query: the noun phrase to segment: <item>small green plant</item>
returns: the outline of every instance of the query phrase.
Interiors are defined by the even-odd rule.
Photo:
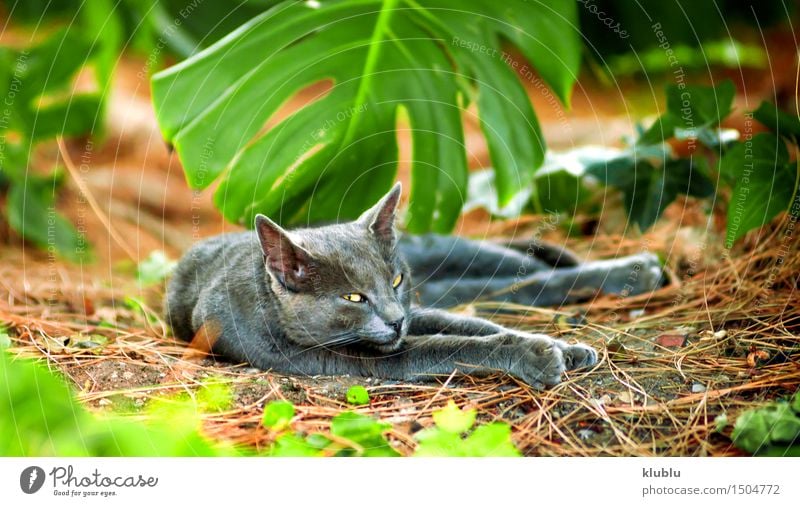
[[[457,407],[454,402],[450,401],[447,406],[433,415],[435,426],[419,432],[416,437],[419,443],[414,456],[495,457],[520,457],[520,453],[511,441],[511,430],[507,423],[495,422],[478,427],[471,431],[476,419],[476,413],[474,409],[462,410]]]
[[[800,119],[782,112],[764,101],[751,115],[774,133],[757,134],[751,138],[747,132],[742,139],[718,128],[720,122],[732,112],[735,87],[729,80],[715,86],[667,85],[667,111],[642,134],[627,155],[606,163],[588,167],[586,171],[608,185],[622,190],[629,217],[644,230],[655,222],[668,204],[680,194],[701,198],[709,197],[715,193],[714,179],[718,180],[717,189],[727,186],[732,190],[727,203],[726,247],[730,247],[747,232],[765,225],[782,211],[800,212],[800,206],[792,206],[800,186],[800,167],[797,160],[791,160],[787,145],[797,154]],[[671,139],[699,144],[688,157],[676,157],[667,143]],[[655,168],[649,155],[653,148],[664,150],[654,158],[662,160],[662,169]],[[713,177],[709,167],[716,167],[718,178]]]
[[[765,101],[750,115],[770,130],[753,136],[719,128],[719,123],[732,113],[735,88],[729,80],[715,86],[667,85],[667,110],[647,130],[641,129],[638,137],[623,150],[583,148],[564,153],[549,153],[546,163],[525,188],[503,209],[493,203],[493,173],[481,171],[471,174],[468,207],[484,207],[494,215],[508,218],[527,211],[573,214],[578,209],[591,213],[596,202],[587,197],[596,181],[619,192],[630,222],[645,230],[658,220],[668,205],[681,195],[702,199],[716,196],[715,205],[726,206],[727,219],[726,246],[730,247],[747,232],[765,225],[781,212],[786,211],[796,216],[800,213],[798,194],[800,187],[800,117],[783,112]],[[671,144],[685,143],[690,149],[689,156],[679,156]]]
[[[262,422],[265,427],[279,434],[267,454],[271,456],[352,456],[375,457],[391,457],[400,455],[390,445],[384,435],[392,426],[361,414],[348,411],[336,415],[331,422],[330,435],[320,434],[303,435],[291,431],[289,425],[295,414],[294,406],[286,401],[273,401],[266,405]]]
[[[265,406],[264,413],[262,419],[262,424],[268,428],[277,431],[281,431],[289,427],[291,421],[295,415],[295,408],[289,401],[273,401]]]
[[[263,425],[278,435],[267,454],[271,456],[352,456],[381,457],[398,456],[385,437],[385,433],[391,429],[391,425],[361,414],[348,411],[340,413],[332,419],[330,434],[319,433],[304,435],[290,430],[290,423],[296,413],[292,404],[285,401],[274,401],[265,406]],[[435,427],[422,430],[417,436],[419,444],[414,456],[464,456],[469,457],[492,456],[521,456],[510,438],[510,426],[501,422],[495,422],[475,428],[476,410],[460,410],[451,400],[446,407],[433,413]]]
[[[90,413],[78,402],[63,380],[44,367],[26,359],[13,359],[6,351],[0,351],[0,432],[4,435],[0,440],[0,456],[202,456],[235,455],[239,453],[230,447],[208,440],[199,432],[198,405],[189,400],[173,399],[159,400],[149,408],[147,424],[112,415]]]
[[[733,442],[739,448],[749,453],[761,456],[800,456],[800,391],[797,391],[790,402],[784,401],[773,402],[764,406],[746,411],[739,415],[735,423],[732,435]]]
[[[172,271],[177,265],[177,261],[171,259],[162,251],[153,251],[146,259],[139,263],[137,270],[137,278],[140,284],[144,286],[153,285],[161,282],[170,275]]]
[[[370,400],[369,394],[365,387],[358,385],[354,385],[348,389],[346,395],[346,399],[349,404],[358,405],[364,405],[369,404]]]

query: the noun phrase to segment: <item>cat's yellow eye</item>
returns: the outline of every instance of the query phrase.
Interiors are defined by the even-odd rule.
[[[402,283],[403,279],[403,274],[401,273],[396,275],[392,283],[393,288],[396,288]]]
[[[352,293],[343,295],[342,294],[342,298],[351,302],[361,303],[366,301],[366,297],[361,294],[357,293]]]

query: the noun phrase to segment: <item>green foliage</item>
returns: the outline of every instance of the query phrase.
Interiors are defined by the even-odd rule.
[[[727,152],[720,162],[720,173],[732,183],[733,190],[728,208],[728,224],[726,242],[729,246],[748,231],[767,223],[780,212],[787,210],[796,192],[798,171],[796,161],[791,161],[783,140],[770,133],[762,133],[754,136],[751,141],[740,143]]]
[[[712,148],[717,146],[719,137],[716,128],[722,120],[730,114],[736,89],[729,79],[715,87],[701,86],[693,86],[682,84],[671,84],[666,86],[667,110],[640,138],[638,142],[645,145],[659,143],[671,138],[682,139],[695,138]]]
[[[89,2],[27,0],[14,2],[8,11],[15,21],[30,24],[35,36],[42,30],[43,20],[57,28],[46,38],[28,47],[0,47],[0,89],[3,93],[3,109],[0,121],[0,191],[7,192],[6,215],[11,228],[40,248],[50,250],[71,261],[87,261],[91,259],[91,250],[82,233],[55,210],[61,181],[60,171],[42,175],[30,169],[33,154],[39,144],[60,137],[91,136],[101,138],[113,74],[123,48],[129,47],[148,54],[147,73],[169,49],[187,57],[198,44],[188,41],[179,21],[187,19],[190,13],[184,1],[179,8],[157,0],[93,0]],[[92,76],[91,91],[79,91],[87,88],[86,76]],[[83,77],[81,87],[73,86],[79,73]],[[252,9],[239,9],[239,13],[253,13]],[[198,5],[215,3],[202,1]],[[87,143],[87,150],[94,148]]]
[[[773,105],[763,101],[753,113],[753,117],[777,135],[781,136],[792,142],[796,145],[800,139],[800,118],[795,114],[789,114],[779,110]]]
[[[294,408],[290,403],[283,401],[271,402],[265,409],[264,425],[274,430],[283,432],[267,452],[268,456],[333,456],[392,457],[400,455],[390,445],[383,435],[391,429],[391,425],[361,414],[348,411],[343,412],[334,417],[331,422],[330,437],[323,434],[313,434],[305,436],[287,430],[289,422],[294,413]]]
[[[228,219],[249,225],[258,211],[288,222],[354,217],[388,189],[395,177],[398,153],[395,128],[399,118],[406,118],[412,129],[413,152],[409,231],[450,231],[458,216],[468,180],[461,111],[469,103],[476,102],[495,171],[498,205],[505,206],[528,181],[543,160],[544,144],[529,98],[502,50],[501,37],[520,50],[563,101],[567,101],[578,69],[580,52],[575,3],[567,0],[548,1],[546,8],[535,2],[513,1],[513,5],[486,1],[470,3],[468,11],[456,0],[332,0],[313,5],[302,2],[284,2],[252,20],[209,49],[153,77],[153,99],[164,137],[176,147],[192,188],[206,188],[222,177],[214,201]],[[284,103],[299,90],[319,82],[333,82],[332,89],[264,132],[264,127]]]
[[[476,414],[475,410],[461,411],[454,402],[450,401],[447,406],[433,415],[436,426],[419,432],[416,436],[419,442],[415,456],[503,457],[517,457],[521,455],[510,439],[511,431],[507,424],[500,422],[495,422],[475,428],[470,434],[464,436],[474,425]]]
[[[669,204],[681,195],[703,198],[714,195],[715,187],[710,175],[707,161],[701,156],[682,158],[676,157],[666,141],[673,138],[678,140],[695,139],[712,148],[720,147],[726,137],[716,127],[731,112],[735,89],[729,80],[716,87],[677,85],[671,84],[666,87],[667,110],[634,144],[619,157],[587,166],[586,173],[595,177],[604,185],[614,187],[621,192],[625,208],[630,220],[638,225],[641,230],[647,229],[655,223]]]
[[[199,413],[226,410],[232,403],[231,386],[220,378],[207,378],[192,394],[158,397],[151,400],[146,407],[146,424],[114,415],[89,413],[77,400],[61,378],[40,365],[25,359],[14,359],[6,352],[0,350],[0,434],[0,456],[206,456],[251,454],[207,440],[201,433]],[[331,419],[330,433],[305,435],[291,431],[290,424],[295,415],[295,407],[287,401],[272,401],[265,407],[262,424],[277,434],[275,442],[264,454],[268,456],[342,456],[391,457],[399,455],[384,436],[392,425],[361,414],[345,410]],[[504,423],[494,423],[474,428],[475,410],[461,411],[451,402],[446,408],[433,414],[436,427],[419,432],[419,455],[484,456],[519,456],[510,439],[510,428]]]
[[[153,251],[146,259],[139,263],[137,271],[137,280],[143,285],[152,285],[161,282],[170,275],[177,264],[177,261],[168,258],[163,251]]]
[[[100,136],[114,69],[124,40],[122,22],[118,14],[119,3],[108,0],[98,0],[90,2],[16,2],[11,12],[18,19],[34,21],[38,32],[42,17],[64,14],[63,27],[56,30],[44,40],[28,47],[0,47],[0,90],[4,91],[4,109],[0,127],[0,190],[7,191],[6,209],[9,225],[26,239],[43,249],[48,249],[72,261],[90,260],[90,249],[82,233],[74,228],[71,223],[55,211],[57,201],[56,194],[61,182],[61,174],[57,170],[46,176],[35,173],[30,167],[36,145],[57,137]],[[80,91],[86,86],[74,87],[78,74],[93,77],[92,91]]]
[[[209,441],[200,434],[196,408],[192,402],[160,402],[152,409],[149,423],[140,423],[115,416],[91,414],[75,400],[72,392],[61,379],[40,365],[25,359],[13,359],[7,352],[0,352],[0,434],[0,456],[208,456],[237,454],[232,449]]]
[[[574,214],[580,209],[586,209],[591,202],[591,190],[584,179],[585,167],[592,164],[607,161],[620,155],[619,150],[594,146],[586,146],[563,152],[548,151],[544,163],[524,188],[517,193],[505,207],[498,207],[493,170],[471,171],[469,179],[468,197],[464,207],[465,212],[480,207],[485,209],[493,216],[508,218],[519,216],[524,211]]]
[[[463,411],[457,407],[455,403],[450,401],[445,408],[433,413],[433,420],[437,427],[443,431],[450,433],[460,434],[469,430],[473,425],[476,419],[477,411],[473,409]]]
[[[295,410],[293,404],[287,401],[273,401],[265,406],[264,412],[262,420],[262,424],[266,427],[273,430],[280,431],[288,427],[290,422],[295,415]]]
[[[391,457],[399,455],[389,444],[383,435],[391,428],[391,424],[379,421],[367,416],[352,412],[343,412],[333,418],[331,424],[331,435],[354,442],[350,448],[344,448],[334,455],[339,456]]]
[[[233,393],[229,384],[220,378],[213,378],[203,382],[196,392],[196,403],[201,410],[211,412],[217,412],[224,411],[230,408],[233,402]]]
[[[746,411],[736,419],[732,436],[734,444],[743,450],[757,455],[768,456],[800,456],[800,391],[798,391],[790,402],[780,401]]]
[[[595,177],[604,185],[614,187],[621,191],[625,208],[630,220],[639,225],[641,230],[645,230],[655,223],[669,204],[680,194],[698,197],[708,197],[714,193],[714,186],[708,175],[707,163],[701,158],[694,159],[666,158],[661,165],[653,159],[643,156],[645,149],[638,149],[629,152],[613,160],[588,166],[585,173]]]
[[[735,90],[732,83],[725,81],[716,87],[667,85],[667,111],[628,149],[619,156],[587,165],[586,173],[595,177],[604,185],[615,187],[621,192],[629,219],[643,230],[651,226],[679,194],[705,199],[715,193],[714,177],[709,167],[709,161],[717,168],[720,182],[729,185],[733,191],[728,202],[726,243],[729,248],[747,232],[764,225],[781,212],[789,209],[797,194],[800,179],[797,161],[792,161],[786,146],[787,141],[797,150],[796,142],[800,133],[800,120],[764,102],[752,115],[776,134],[762,133],[739,141],[717,127],[731,112]],[[676,157],[667,140],[699,141],[704,148],[698,147],[690,157]]]
[[[348,389],[346,395],[346,399],[349,404],[358,405],[364,405],[369,404],[370,400],[369,394],[367,390],[362,386],[358,385],[354,385]]]

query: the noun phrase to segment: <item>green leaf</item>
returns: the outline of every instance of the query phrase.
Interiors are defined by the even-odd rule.
[[[26,182],[13,184],[8,193],[7,209],[9,225],[26,239],[43,249],[52,248],[56,253],[73,262],[90,260],[90,248],[83,235],[76,230],[71,223],[58,213],[55,208],[53,189],[46,181],[29,178]]]
[[[800,390],[798,390],[794,395],[792,399],[792,408],[796,413],[800,414]]]
[[[565,169],[544,172],[540,170],[533,179],[537,189],[536,193],[539,203],[543,210],[550,212],[574,214],[579,207],[589,198],[589,192],[585,186],[582,178],[566,170]]]
[[[510,438],[511,434],[511,430],[508,424],[500,422],[495,422],[476,428],[473,432],[464,442],[467,456],[478,457],[517,457],[521,456],[520,452],[513,444]]]
[[[285,401],[273,401],[265,406],[261,424],[268,428],[278,431],[285,429],[289,424],[295,415],[295,409],[291,402]]]
[[[731,113],[736,90],[732,81],[726,80],[715,87],[709,86],[687,86],[683,88],[679,85],[669,84],[666,89],[667,105],[668,112],[676,122],[674,127],[689,131],[702,127],[716,126]]]
[[[787,449],[785,445],[793,446],[796,450],[800,441],[800,419],[787,402],[782,401],[773,403],[754,409],[746,411],[737,418],[732,435],[734,444],[747,452],[770,455],[787,454]]]
[[[437,427],[425,429],[414,435],[418,442],[414,456],[435,457],[447,456],[456,457],[518,457],[520,453],[511,441],[511,430],[507,423],[495,422],[476,428],[468,437],[462,437],[461,432],[443,429],[437,422]]]
[[[504,218],[511,218],[519,216],[529,203],[532,193],[530,186],[519,191],[509,202],[505,207],[500,208],[497,203],[498,199],[495,184],[495,174],[491,169],[470,172],[467,198],[463,208],[464,212],[468,212],[474,209],[483,208],[493,216]]]
[[[249,225],[258,211],[282,222],[354,218],[389,189],[395,177],[398,158],[396,133],[398,117],[412,128],[411,191],[407,229],[414,232],[451,230],[458,216],[467,188],[467,168],[461,112],[464,105],[475,101],[495,172],[499,207],[507,205],[528,182],[543,159],[544,143],[531,103],[519,79],[535,79],[533,72],[503,53],[503,40],[516,47],[564,102],[568,101],[581,59],[576,6],[572,1],[498,3],[485,0],[465,4],[456,0],[334,0],[318,3],[286,1],[255,18],[207,50],[153,77],[153,99],[162,134],[176,147],[192,188],[206,188],[221,178],[214,200],[227,219]],[[333,86],[283,120],[275,120],[279,108],[301,89],[327,82]]]
[[[672,84],[666,85],[667,111],[637,140],[641,144],[653,144],[662,142],[672,137],[681,138],[697,138],[706,144],[713,146],[718,144],[720,136],[714,128],[731,113],[736,90],[734,84],[729,80],[725,80],[716,87],[695,85]]]
[[[139,263],[137,270],[137,278],[140,283],[144,285],[150,285],[158,283],[168,277],[177,265],[177,261],[168,258],[163,251],[153,251],[145,260]]]
[[[425,429],[415,434],[418,444],[414,454],[415,457],[428,457],[465,456],[463,446],[463,440],[459,433],[449,432],[434,427],[429,429]]]
[[[0,433],[5,434],[0,440],[0,455],[33,457],[52,456],[192,456],[235,455],[239,452],[207,440],[199,432],[195,408],[191,403],[173,402],[168,409],[154,410],[150,415],[151,421],[147,424],[113,416],[97,416],[90,413],[78,402],[64,380],[41,365],[25,359],[12,359],[8,353],[0,352]]]
[[[770,438],[773,443],[793,443],[800,439],[800,420],[792,410],[788,403],[782,402],[776,405],[774,409],[766,411],[765,415],[770,426]]]
[[[346,394],[346,399],[349,404],[360,405],[364,405],[369,404],[370,400],[369,394],[365,387],[358,385],[356,385],[349,388]]]
[[[340,438],[349,440],[356,444],[361,450],[360,456],[375,457],[386,457],[399,455],[389,444],[383,434],[392,428],[390,424],[376,420],[367,416],[352,412],[343,412],[333,418],[331,424],[331,434]],[[340,456],[354,455],[354,449],[348,449],[340,452]]]
[[[734,187],[728,207],[726,243],[729,247],[747,232],[760,227],[772,220],[777,214],[788,209],[797,184],[797,166],[790,160],[784,141],[770,133],[759,133],[748,143],[740,143],[727,152],[720,162],[720,172]]]
[[[743,412],[736,420],[732,436],[734,444],[738,447],[750,453],[756,453],[761,447],[769,444],[769,427],[765,418],[762,412],[755,410]]]
[[[50,139],[58,136],[71,137],[82,135],[95,130],[101,123],[102,119],[99,115],[103,102],[99,96],[94,94],[85,94],[83,95],[75,95],[65,101],[41,107],[37,110],[35,121],[27,133],[34,141]]]
[[[645,230],[655,223],[669,204],[680,194],[684,194],[697,197],[706,197],[714,193],[714,185],[708,176],[708,170],[704,159],[699,158],[681,159],[668,159],[661,168],[655,167],[650,161],[636,156],[634,151],[604,163],[594,164],[586,168],[586,173],[595,177],[604,184],[618,188],[623,193],[623,200],[629,219],[638,224],[641,230]]]
[[[444,431],[459,434],[468,431],[474,423],[477,413],[475,409],[463,410],[459,409],[455,403],[451,400],[446,407],[433,413],[433,419],[437,427]]]
[[[279,436],[268,452],[268,456],[279,457],[310,457],[321,456],[320,448],[311,444],[298,435],[289,433]]]
[[[780,110],[776,105],[763,101],[753,113],[754,118],[771,130],[775,134],[788,139],[795,143],[800,142],[800,119],[794,114],[790,114]]]

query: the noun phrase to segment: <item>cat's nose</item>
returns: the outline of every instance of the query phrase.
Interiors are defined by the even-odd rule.
[[[404,317],[399,319],[388,323],[388,327],[389,325],[394,331],[398,337],[400,337],[402,330],[402,326],[404,321]]]

